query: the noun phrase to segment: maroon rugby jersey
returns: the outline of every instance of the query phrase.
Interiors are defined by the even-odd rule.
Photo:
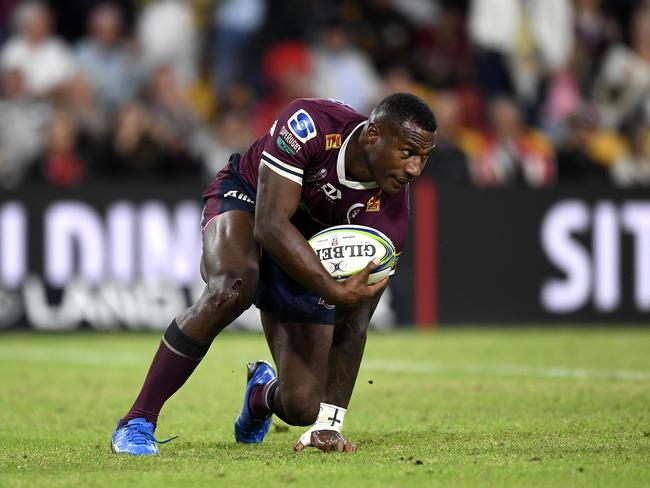
[[[302,186],[301,206],[291,220],[306,238],[329,226],[344,224],[364,225],[378,229],[390,237],[399,253],[403,247],[407,235],[408,215],[408,185],[396,194],[383,194],[375,181],[363,182],[348,180],[345,173],[345,152],[352,132],[366,122],[367,118],[341,102],[325,99],[298,99],[288,105],[266,135],[257,140],[243,155],[239,163],[240,175],[247,184],[256,190],[259,165],[264,164],[278,174]]]

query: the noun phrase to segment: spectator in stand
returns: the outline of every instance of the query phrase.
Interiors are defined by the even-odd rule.
[[[340,9],[344,3],[356,11],[360,10],[356,2],[343,2],[327,0],[285,0],[279,1],[265,0],[269,3],[264,21],[260,30],[260,60],[270,46],[280,43],[299,40],[312,41],[314,35],[325,20]]]
[[[68,84],[63,102],[67,115],[77,129],[77,137],[79,146],[87,160],[95,163],[101,161],[105,142],[110,126],[110,119],[106,114],[101,112],[99,106],[96,102],[89,84],[81,76],[75,76]]]
[[[192,108],[186,90],[178,82],[171,66],[161,65],[154,72],[145,88],[143,98],[123,106],[117,113],[111,146],[107,151],[108,157],[104,158],[107,164],[112,166],[112,173],[122,176],[127,175],[134,178],[158,176],[162,177],[187,178],[197,177],[201,169],[199,158],[204,159],[210,141],[206,141],[206,130]]]
[[[206,183],[212,182],[217,174],[227,163],[231,154],[244,152],[253,140],[251,133],[249,115],[247,111],[236,107],[223,106],[220,112],[219,123],[213,128],[212,133],[204,133],[201,138],[197,140],[199,153],[203,162],[203,178]]]
[[[575,136],[575,116],[583,103],[591,97],[593,86],[603,53],[618,35],[617,27],[614,21],[604,13],[599,0],[575,0],[575,32],[576,40],[574,53],[566,69],[558,71],[547,80],[541,122],[545,131],[556,143],[563,144],[562,141],[573,140]]]
[[[561,73],[566,69],[574,47],[573,4],[566,0],[551,0],[522,2],[518,0],[494,0],[490,1],[472,0],[469,15],[469,30],[471,39],[479,49],[477,62],[478,68],[478,84],[486,96],[491,97],[504,94],[516,97],[524,107],[527,120],[536,122],[540,105],[543,100],[543,83],[547,77]]]
[[[0,98],[0,188],[8,189],[17,187],[26,179],[44,147],[44,134],[52,111],[47,103],[27,96],[24,78],[19,70],[14,69],[2,72],[2,98]]]
[[[600,0],[604,9],[607,13],[616,23],[623,33],[623,37],[628,38],[627,26],[629,26],[632,18],[636,15],[636,11],[646,0]]]
[[[436,92],[431,104],[432,109],[436,115],[438,125],[436,147],[435,151],[431,153],[428,163],[423,172],[423,176],[430,178],[439,183],[466,186],[470,186],[472,182],[469,171],[470,164],[468,156],[460,144],[467,130],[462,127],[462,109],[460,100],[456,93],[450,90]]]
[[[465,13],[462,8],[456,5],[448,5],[440,8],[436,16],[430,19],[428,23],[419,25],[415,35],[415,43],[413,51],[409,57],[409,63],[416,77],[435,88],[446,87],[457,87],[468,85],[472,79],[474,67],[474,61],[467,33]]]
[[[436,147],[423,171],[424,176],[439,183],[464,186],[472,184],[469,169],[470,165],[466,146],[471,145],[472,139],[480,137],[477,133],[463,125],[463,108],[461,99],[455,90],[443,89],[433,92],[424,85],[416,83],[409,69],[404,66],[395,65],[384,71],[384,82],[386,94],[401,92],[414,93],[427,101],[436,115],[438,125]]]
[[[332,22],[323,27],[319,36],[319,41],[312,47],[313,70],[313,88],[314,96],[322,98],[331,98],[343,101],[359,112],[366,113],[380,100],[383,90],[381,77],[374,66],[371,58],[364,52],[355,47],[351,42],[347,31],[341,24]]]
[[[448,3],[454,3],[443,0],[430,0],[426,2],[419,0],[388,0],[393,8],[403,15],[406,20],[410,23],[413,28],[418,29],[422,27],[427,28],[436,21],[439,16],[442,15],[442,11],[451,7]],[[461,9],[464,2],[456,2],[461,4]]]
[[[105,153],[104,165],[109,169],[109,174],[121,178],[126,176],[133,179],[148,178],[162,173],[163,159],[165,155],[151,132],[151,122],[149,114],[143,103],[136,101],[121,108],[116,115],[112,132],[112,140]]]
[[[560,143],[557,151],[558,173],[558,184],[563,185],[607,184],[611,182],[606,160],[603,149],[605,146],[618,147],[620,151],[624,150],[620,137],[602,130],[598,125],[597,112],[591,107],[583,105],[569,121],[567,136]]]
[[[370,57],[374,62],[377,68],[382,72],[398,60],[408,60],[413,48],[413,26],[406,16],[398,9],[394,7],[390,0],[366,0],[358,3],[362,5],[357,19],[349,19],[351,30],[355,35],[355,41]],[[356,2],[346,2],[351,5]]]
[[[76,56],[79,73],[90,86],[99,110],[104,116],[109,117],[114,113],[117,108],[130,101],[134,97],[140,81],[138,70],[138,61],[123,36],[123,20],[122,13],[116,5],[111,3],[101,3],[90,14],[88,25],[88,35],[76,45]]]
[[[10,23],[11,15],[13,11],[16,7],[18,0],[6,0],[0,3],[0,45],[1,47],[8,38],[9,38],[10,34]]]
[[[225,103],[234,96],[233,91],[246,87],[256,87],[259,83],[255,74],[256,68],[253,61],[254,42],[264,21],[267,8],[267,0],[225,0],[216,5],[214,12],[214,36],[213,61],[215,90],[221,103]]]
[[[616,185],[622,187],[635,187],[639,186],[650,187],[650,126],[646,123],[638,126],[632,138],[632,151],[614,164],[611,170],[613,180]]]
[[[596,82],[594,92],[594,97],[601,111],[604,125],[609,128],[623,130],[631,120],[650,92],[650,8],[645,7],[637,11],[632,18],[630,28],[631,46],[629,47],[621,43],[614,45],[608,50]]]
[[[78,41],[86,35],[89,17],[95,9],[101,4],[109,2],[118,7],[125,17],[126,21],[131,24],[138,9],[144,1],[137,0],[46,0],[51,9],[58,14],[56,28],[57,34],[71,44]]]
[[[253,108],[252,115],[252,121],[253,137],[259,137],[267,131],[279,114],[280,110],[294,99],[313,96],[312,81],[312,74],[313,64],[309,47],[304,43],[297,41],[288,41],[275,44],[265,53],[262,65],[262,72],[266,88],[266,93]]]
[[[472,163],[474,181],[480,186],[489,186],[493,185],[508,186],[526,185],[533,187],[551,186],[556,180],[555,155],[550,141],[541,133],[529,128],[523,123],[521,111],[513,98],[499,97],[490,102],[489,111],[491,131],[486,133]]]
[[[383,97],[394,93],[405,92],[416,94],[425,100],[431,100],[433,93],[426,84],[417,83],[413,76],[412,72],[408,66],[401,64],[394,64],[386,69],[383,73],[383,79],[382,83],[384,91]]]
[[[50,10],[45,3],[38,1],[30,1],[21,5],[15,12],[17,31],[8,41],[0,54],[0,67],[5,71],[15,69],[20,71],[24,75],[27,91],[31,96],[46,96],[61,91],[75,73],[75,66],[69,47],[52,34],[53,19]]]
[[[574,58],[574,64],[581,93],[591,97],[594,80],[600,68],[603,56],[607,50],[615,41],[621,37],[620,29],[614,20],[605,13],[601,0],[575,0],[575,34],[576,38]]]
[[[141,12],[138,20],[137,35],[141,50],[141,59],[147,76],[149,76],[162,65],[170,66],[178,83],[185,88],[193,84],[196,80],[198,72],[199,49],[198,36],[194,23],[192,11],[187,2],[179,0],[161,0],[148,3]]]
[[[193,145],[195,136],[201,128],[201,124],[193,112],[185,91],[177,79],[172,66],[162,65],[155,70],[147,88],[147,109],[149,116],[149,131],[160,148],[167,156],[161,170],[168,175],[176,175],[187,176],[197,174],[199,170],[199,166],[193,156]]]
[[[183,143],[182,139],[186,138],[196,126],[197,122],[182,86],[178,82],[172,67],[168,65],[161,65],[154,72],[146,89],[146,97],[154,126],[153,130],[159,134],[159,139],[163,144],[172,147],[177,147]]]
[[[44,179],[54,186],[78,186],[88,177],[88,169],[77,148],[77,131],[72,119],[64,111],[56,111],[51,120],[47,134],[47,143],[40,170]]]

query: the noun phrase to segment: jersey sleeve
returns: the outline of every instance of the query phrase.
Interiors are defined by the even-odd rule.
[[[263,164],[276,173],[302,186],[304,172],[318,157],[319,153],[318,149],[322,146],[318,141],[322,142],[323,137],[317,122],[316,105],[306,100],[300,99],[292,102],[285,108],[271,128],[262,151],[260,164]]]

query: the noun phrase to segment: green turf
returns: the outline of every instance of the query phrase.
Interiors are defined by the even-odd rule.
[[[556,329],[442,330],[435,333],[372,334],[346,423],[345,433],[360,446],[354,455],[307,452],[296,456],[290,448],[303,430],[278,423],[262,446],[235,445],[232,436],[232,421],[241,403],[245,361],[268,356],[263,337],[255,334],[223,334],[193,377],[165,407],[156,435],[180,434],[180,438],[164,446],[158,458],[134,458],[110,454],[109,439],[116,419],[127,409],[136,394],[158,340],[158,334],[97,333],[49,335],[0,334],[0,486],[130,486],[134,487],[247,486],[454,486],[650,486],[650,329]]]

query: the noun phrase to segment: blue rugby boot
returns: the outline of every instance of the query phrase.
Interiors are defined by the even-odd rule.
[[[261,361],[249,362],[247,366],[247,384],[244,398],[243,407],[239,414],[235,420],[234,425],[235,438],[237,442],[244,443],[261,443],[270,428],[271,420],[271,416],[265,419],[258,419],[252,416],[249,405],[249,399],[253,387],[266,384],[277,377],[273,368],[267,361]]]
[[[161,444],[166,443],[176,438],[177,436],[171,438],[164,441],[159,441],[153,436],[155,426],[143,418],[137,418],[129,420],[125,425],[120,427],[119,422],[117,427],[112,436],[112,442],[111,446],[114,453],[135,455],[154,455],[159,454],[159,450],[155,443]]]

